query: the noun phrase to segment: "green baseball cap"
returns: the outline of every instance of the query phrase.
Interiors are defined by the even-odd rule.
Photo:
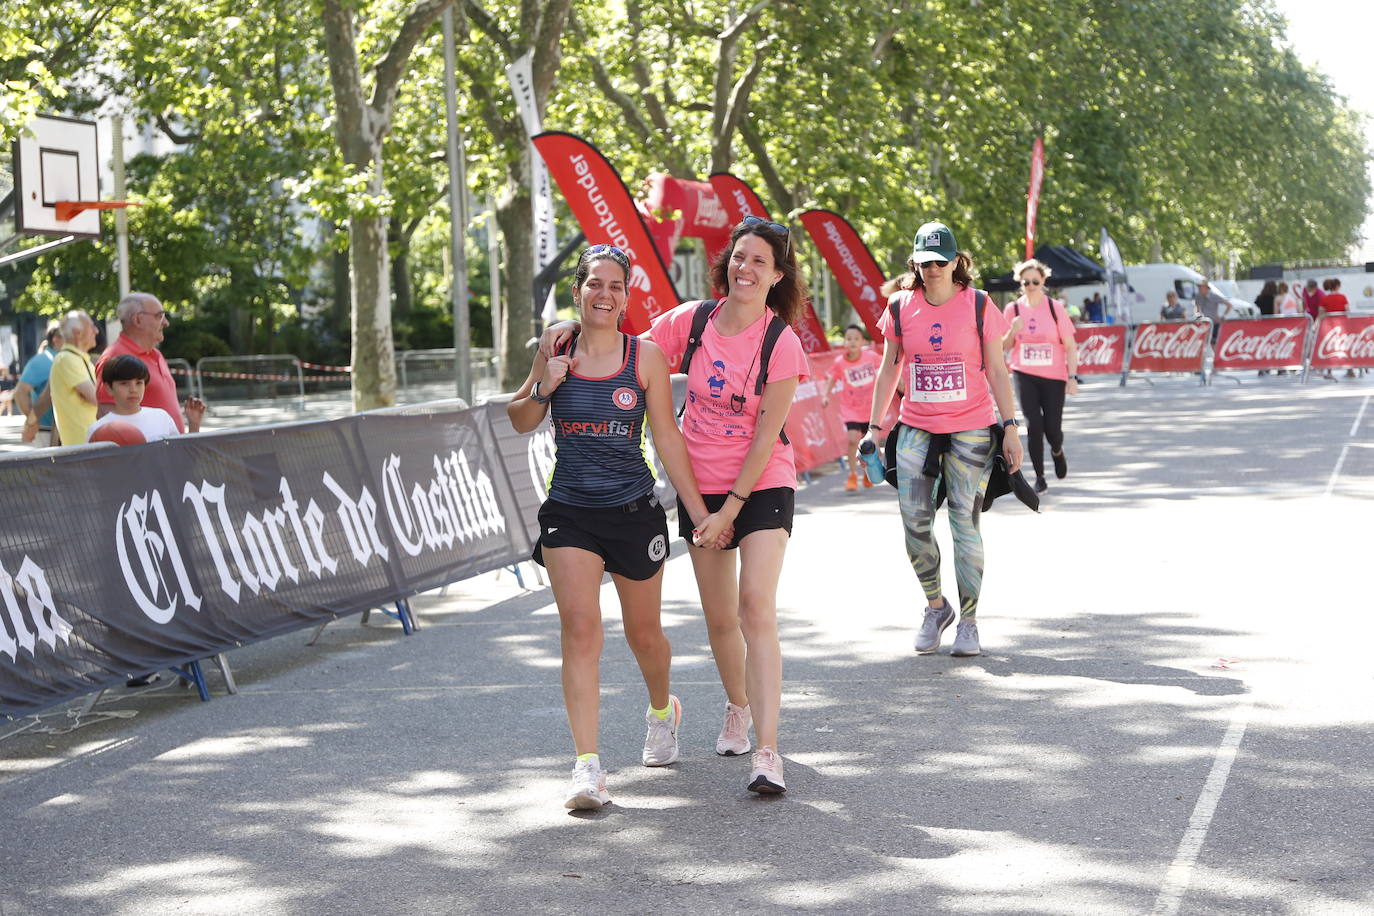
[[[928,222],[920,227],[915,236],[911,260],[918,265],[929,261],[940,260],[949,262],[956,259],[959,250],[953,233],[945,224],[938,222]]]

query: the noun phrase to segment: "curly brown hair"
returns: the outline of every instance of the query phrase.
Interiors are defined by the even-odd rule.
[[[793,324],[799,317],[804,303],[809,296],[809,292],[800,274],[789,236],[768,228],[772,224],[740,222],[732,231],[728,245],[724,247],[711,268],[710,281],[714,289],[729,291],[729,262],[737,243],[744,235],[753,234],[766,241],[772,250],[776,268],[784,275],[767,293],[766,305],[789,324]]]

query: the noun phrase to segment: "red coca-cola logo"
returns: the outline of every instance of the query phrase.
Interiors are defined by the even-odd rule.
[[[1132,352],[1133,358],[1155,358],[1169,360],[1184,360],[1198,358],[1208,338],[1208,324],[1189,324],[1173,326],[1147,324],[1140,327]]]
[[[1304,328],[1273,328],[1262,334],[1248,334],[1242,329],[1222,339],[1217,355],[1218,360],[1235,361],[1264,361],[1285,360],[1293,362],[1301,361],[1297,351]]]
[[[1095,333],[1078,343],[1078,362],[1080,367],[1114,365],[1119,363],[1120,357],[1117,351],[1117,343],[1121,338],[1115,336]]]
[[[1335,359],[1368,360],[1374,359],[1374,324],[1367,324],[1356,333],[1349,331],[1341,324],[1335,324],[1318,339],[1315,359]]]

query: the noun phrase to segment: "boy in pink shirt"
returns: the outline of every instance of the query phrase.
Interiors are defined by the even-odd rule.
[[[859,325],[851,325],[845,330],[843,351],[829,370],[822,389],[821,401],[823,407],[827,405],[833,387],[839,385],[841,417],[846,427],[848,438],[848,460],[849,474],[844,488],[851,491],[857,489],[857,448],[859,440],[867,430],[867,419],[872,400],[872,392],[881,362],[879,354],[865,347],[868,339]],[[872,482],[863,474],[864,487],[872,487]]]

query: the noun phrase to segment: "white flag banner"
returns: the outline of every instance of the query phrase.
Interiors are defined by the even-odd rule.
[[[1129,324],[1131,319],[1131,308],[1128,299],[1128,290],[1126,270],[1123,259],[1117,245],[1103,226],[1100,235],[1100,252],[1103,266],[1107,275],[1107,300],[1108,314],[1112,315],[1118,323]]]
[[[552,262],[558,252],[551,185],[546,164],[532,144],[529,148],[532,170],[532,197],[533,217],[536,239],[534,268],[536,273]],[[506,73],[528,136],[532,138],[542,132],[542,121],[536,105],[532,72],[532,50],[507,67]],[[554,292],[551,288],[541,316],[546,323],[556,322],[556,304]]]

